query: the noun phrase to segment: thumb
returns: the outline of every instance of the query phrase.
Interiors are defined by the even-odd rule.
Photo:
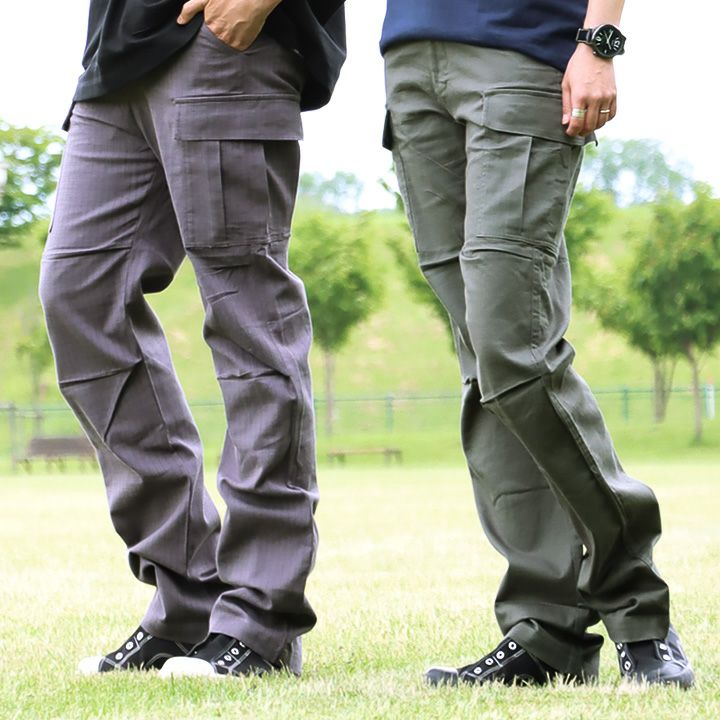
[[[188,23],[199,13],[203,11],[207,3],[207,0],[188,0],[183,6],[180,14],[177,20],[178,24],[184,25]]]

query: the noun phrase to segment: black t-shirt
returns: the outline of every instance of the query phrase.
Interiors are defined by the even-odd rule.
[[[80,77],[74,100],[79,101],[100,97],[137,80],[166,61],[189,43],[195,36],[204,21],[200,14],[184,27],[175,22],[185,0],[91,0],[87,43],[83,60],[84,74]],[[283,0],[267,20],[264,31],[288,48],[298,51],[305,60],[308,76],[301,100],[303,110],[317,109],[328,102],[346,55],[344,5],[343,0]]]

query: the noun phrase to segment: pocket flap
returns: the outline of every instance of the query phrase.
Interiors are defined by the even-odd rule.
[[[235,94],[181,98],[175,100],[176,110],[175,138],[180,141],[265,140],[301,140],[303,136],[299,99],[293,95],[258,95]]]
[[[496,131],[541,138],[570,145],[583,145],[594,140],[594,134],[587,137],[572,137],[567,135],[561,122],[562,116],[562,97],[560,93],[555,93],[525,89],[504,88],[486,91],[484,98],[484,126]]]

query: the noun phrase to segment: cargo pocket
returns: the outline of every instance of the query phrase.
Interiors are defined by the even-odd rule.
[[[296,95],[265,95],[234,94],[176,99],[175,134],[181,157],[181,196],[175,199],[184,242],[187,248],[263,244],[269,242],[273,235],[287,235],[297,183],[299,160],[298,140],[303,139],[299,100]]]
[[[559,92],[514,88],[496,88],[485,93],[482,124],[470,141],[469,166],[474,197],[469,201],[469,235],[517,240],[530,244],[556,257],[580,164],[582,147],[589,139],[567,136],[561,123],[563,98]]]

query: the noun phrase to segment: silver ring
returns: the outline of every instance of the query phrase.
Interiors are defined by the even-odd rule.
[[[611,110],[609,109],[600,109],[599,112],[601,114],[610,114]]]
[[[572,108],[571,115],[572,118],[583,118],[585,117],[587,113],[587,109],[583,108]]]

